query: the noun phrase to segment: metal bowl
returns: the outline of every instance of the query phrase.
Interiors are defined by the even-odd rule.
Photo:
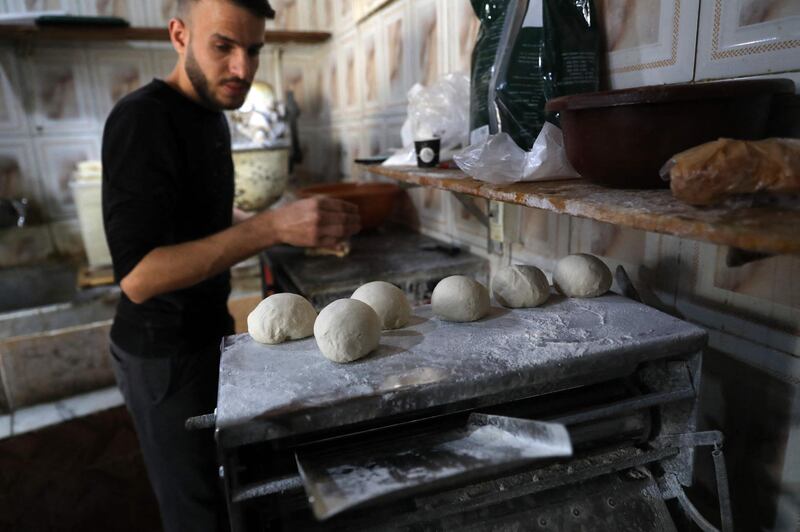
[[[233,150],[233,156],[235,179],[235,189],[234,204],[237,208],[247,211],[257,211],[265,209],[274,203],[281,197],[287,186],[289,175],[289,148],[262,148]]]

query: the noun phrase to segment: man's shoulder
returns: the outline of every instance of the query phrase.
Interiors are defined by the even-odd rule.
[[[170,89],[164,83],[157,80],[153,81],[139,88],[120,99],[109,114],[108,121],[118,120],[123,117],[134,117],[141,120],[154,121],[163,120],[170,109],[168,100]]]

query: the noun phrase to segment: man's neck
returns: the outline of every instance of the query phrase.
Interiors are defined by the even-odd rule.
[[[179,61],[172,71],[164,80],[169,85],[175,90],[193,102],[203,107],[207,107],[196,91],[193,85],[186,74]]]

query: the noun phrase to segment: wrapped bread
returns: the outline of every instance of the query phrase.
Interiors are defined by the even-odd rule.
[[[669,174],[672,193],[676,198],[693,205],[709,205],[733,196],[762,192],[781,194],[800,193],[800,140],[795,139],[775,138],[757,141],[743,141],[723,138],[716,141],[700,145],[675,155],[662,169],[662,175]]]

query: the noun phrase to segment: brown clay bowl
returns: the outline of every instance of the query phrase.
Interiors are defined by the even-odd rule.
[[[301,198],[305,198],[320,195],[338,199],[352,203],[358,206],[361,219],[362,230],[377,228],[385,222],[388,216],[393,213],[396,199],[400,191],[400,187],[391,183],[337,183],[309,186],[298,190],[298,194]]]
[[[609,186],[629,188],[656,188],[669,186],[659,177],[659,170],[673,155],[692,147],[724,137],[746,140],[757,140],[769,136],[770,112],[776,95],[794,93],[794,83],[788,79],[767,79],[653,86],[611,91],[576,94],[552,99],[546,105],[546,111],[559,113],[568,160],[583,177]]]

